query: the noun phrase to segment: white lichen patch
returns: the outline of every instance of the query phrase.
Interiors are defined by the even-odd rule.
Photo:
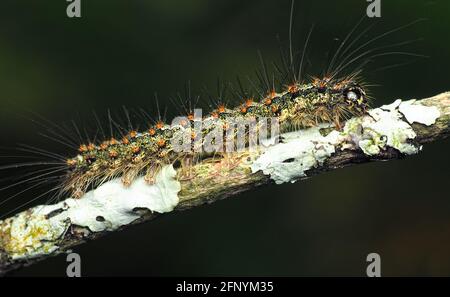
[[[320,127],[316,127],[305,130],[283,134],[283,143],[278,144],[267,148],[263,154],[259,158],[255,160],[251,166],[252,172],[256,172],[262,170],[264,174],[269,175],[278,184],[289,182],[293,182],[306,175],[305,172],[310,169],[317,166],[322,165],[325,160],[335,152],[335,146],[338,142],[339,132],[333,131],[325,137],[320,134]]]
[[[386,105],[384,105],[379,108],[380,109],[388,111],[395,111],[399,107],[402,102],[402,100],[400,99],[395,100],[393,103]]]
[[[411,126],[406,122],[402,120],[402,115],[395,109],[389,111],[379,108],[369,111],[370,115],[359,119],[361,124],[362,132],[358,145],[366,155],[375,155],[379,154],[381,150],[384,150],[388,147],[392,147],[405,154],[414,154],[418,152],[418,148],[409,142],[417,136]]]
[[[16,259],[24,257],[31,258],[38,256],[42,254],[47,254],[52,252],[57,248],[54,244],[66,230],[65,224],[52,224],[52,222],[48,221],[45,216],[33,213],[33,211],[27,211],[19,214],[2,222],[0,229],[3,238],[7,235],[7,240],[2,244],[2,248],[9,254],[12,259]]]
[[[125,187],[120,179],[115,179],[108,182],[94,190],[87,193],[80,199],[68,199],[63,202],[68,208],[65,212],[55,217],[55,219],[69,218],[72,224],[89,228],[92,232],[104,231],[106,230],[111,231],[128,224],[140,217],[133,211],[138,208],[145,208],[160,213],[170,212],[179,202],[177,193],[182,189],[180,183],[174,179],[176,172],[171,165],[163,168],[156,177],[156,184],[149,186],[142,176],[134,181],[129,187]]]
[[[410,124],[416,122],[428,125],[433,124],[440,115],[439,110],[435,107],[424,106],[412,100],[404,102],[398,98],[394,103],[371,110],[367,116],[349,119],[341,131],[334,131],[323,137],[319,132],[322,127],[312,128],[306,130],[282,134],[283,142],[264,149],[262,154],[251,165],[252,172],[263,171],[264,174],[268,175],[278,184],[289,182],[293,182],[306,175],[307,171],[319,166],[337,150],[350,150],[361,149],[367,156],[376,156],[390,147],[396,149],[401,153],[409,155],[418,153],[421,147],[414,144],[415,133]]]
[[[70,225],[75,225],[86,228],[92,232],[107,231],[112,231],[120,227],[131,223],[140,217],[136,212],[137,209],[147,209],[153,212],[163,213],[172,211],[179,201],[178,193],[181,189],[181,184],[175,179],[176,172],[171,164],[162,168],[155,178],[155,184],[149,185],[142,176],[132,183],[129,187],[125,187],[119,179],[112,180],[89,192],[79,199],[69,198],[55,205],[39,206],[15,216],[0,224],[1,237],[7,239],[5,244],[0,243],[0,245],[8,254],[13,259],[33,257],[53,252],[58,246],[59,239],[63,237]]]
[[[438,118],[440,117],[440,113],[439,109],[435,106],[425,106],[421,104],[414,99],[408,101],[402,102],[398,109],[405,117],[407,121],[411,124],[415,123],[420,123],[429,126],[435,123]]]
[[[347,122],[343,132],[351,136],[355,144],[362,149],[364,153],[371,156],[376,155],[388,147],[392,147],[404,154],[415,154],[422,148],[416,146],[411,142],[416,136],[416,134],[410,125],[415,122],[427,125],[431,125],[435,123],[440,114],[439,110],[435,107],[430,107],[422,105],[415,100],[403,101],[398,98],[394,103],[369,111],[370,116],[352,119]],[[354,128],[359,126],[359,130]]]

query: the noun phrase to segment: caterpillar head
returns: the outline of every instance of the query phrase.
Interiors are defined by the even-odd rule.
[[[362,86],[355,82],[349,82],[344,85],[338,89],[338,95],[336,101],[341,104],[344,104],[350,108],[360,109],[364,112],[368,106],[368,101],[365,89]]]
[[[355,80],[350,78],[347,78],[339,80],[334,80],[326,78],[320,79],[315,78],[312,84],[314,93],[315,91],[318,97],[322,98],[325,103],[333,109],[340,110],[353,116],[361,115],[365,113],[369,105],[367,93],[362,84]]]
[[[320,123],[334,123],[337,128],[341,128],[343,122],[352,117],[364,115],[368,108],[368,99],[366,91],[363,86],[355,80],[349,78],[338,80],[326,78],[319,79],[315,78],[310,84],[297,84],[295,90],[291,91],[292,88],[288,88],[288,93],[293,99],[291,108],[286,109],[280,120],[297,128],[306,128],[314,126]]]

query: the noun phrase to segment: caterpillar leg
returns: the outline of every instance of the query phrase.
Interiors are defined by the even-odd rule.
[[[85,191],[84,191],[80,188],[76,188],[78,189],[75,189],[72,193],[73,198],[76,199],[80,199],[85,193]]]
[[[75,178],[70,181],[63,190],[63,192],[68,192],[71,196],[72,198],[76,199],[80,199],[86,192],[87,187],[87,183],[86,179],[81,179]]]
[[[149,185],[153,185],[154,184],[156,180],[155,179],[156,175],[159,171],[161,169],[161,165],[159,164],[155,164],[157,165],[148,166],[144,179]]]
[[[192,167],[194,163],[194,160],[192,156],[187,156],[181,159],[181,165],[180,172],[179,177],[180,175],[180,180],[189,180],[195,177],[195,176],[192,170]]]
[[[122,182],[125,187],[127,187],[131,185],[131,184],[137,176],[139,172],[140,171],[134,168],[133,168],[124,173],[121,179]]]
[[[336,114],[334,118],[334,121],[333,121],[336,128],[336,129],[340,131],[340,129],[341,131],[343,127],[341,121],[340,116]]]

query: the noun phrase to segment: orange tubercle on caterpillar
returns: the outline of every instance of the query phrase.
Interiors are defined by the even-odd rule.
[[[108,141],[104,141],[99,145],[99,149],[101,150],[105,150],[109,147],[109,143]]]
[[[131,149],[132,153],[134,154],[138,154],[141,150],[139,146],[135,145],[136,146],[132,146]]]
[[[76,159],[67,159],[66,162],[67,166],[72,167],[76,165],[77,163]]]
[[[113,159],[117,158],[118,156],[118,152],[115,150],[113,149],[108,152],[110,153],[108,153],[110,158]]]
[[[123,143],[121,144],[128,145],[130,143],[129,139],[127,137],[123,137],[121,141]]]
[[[137,131],[133,130],[129,132],[129,137],[131,138],[135,138],[137,135]]]
[[[81,153],[87,152],[88,151],[88,147],[84,144],[83,144],[79,146],[78,151]]]
[[[288,92],[292,94],[298,92],[298,88],[297,84],[290,84],[292,85],[288,85],[287,90]]]
[[[87,149],[88,151],[92,151],[96,149],[96,146],[92,143],[90,143],[87,145]]]
[[[183,119],[180,121],[180,125],[183,127],[187,127],[189,125],[189,121],[187,120]]]
[[[158,147],[162,148],[166,146],[166,140],[162,138],[160,138],[157,142]]]
[[[217,111],[220,115],[221,114],[225,112],[226,110],[226,109],[225,105],[222,104],[218,106]]]

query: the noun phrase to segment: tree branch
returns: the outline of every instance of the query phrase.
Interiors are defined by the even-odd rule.
[[[350,119],[339,132],[324,125],[315,128],[283,134],[281,143],[270,145],[260,145],[256,151],[229,154],[223,158],[211,158],[193,166],[188,176],[179,169],[175,170],[171,165],[164,167],[157,176],[155,184],[149,185],[138,179],[130,188],[124,188],[118,180],[109,181],[78,200],[70,198],[55,205],[45,205],[32,208],[0,222],[0,275],[16,269],[64,252],[88,240],[93,240],[111,232],[119,231],[131,225],[150,220],[162,213],[187,209],[226,198],[265,184],[291,182],[307,178],[320,173],[354,164],[379,160],[395,159],[420,152],[423,144],[448,137],[450,130],[450,91],[427,99],[404,101],[398,100],[389,105],[371,110],[367,116]]]

